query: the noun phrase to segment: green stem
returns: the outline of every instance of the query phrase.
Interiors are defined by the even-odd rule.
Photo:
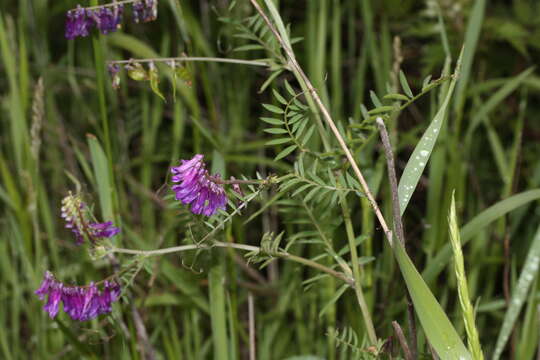
[[[152,58],[140,59],[118,60],[108,61],[107,64],[122,64],[139,63],[162,62],[168,63],[173,62],[215,62],[228,63],[268,67],[269,63],[262,61],[257,61],[238,59],[225,58],[209,57],[173,57],[169,58]]]
[[[362,291],[360,273],[360,268],[353,226],[352,224],[350,211],[344,195],[340,192],[340,202],[342,209],[346,232],[349,244],[354,282],[354,287],[357,299],[362,312],[365,325],[369,339],[372,344],[376,344],[377,340],[376,334],[370,313]]]
[[[110,251],[113,253],[122,253],[126,254],[148,256],[148,257],[169,254],[178,252],[182,252],[192,250],[205,249],[209,249],[213,247],[233,248],[246,251],[258,251],[261,249],[259,247],[247,245],[231,243],[215,242],[210,245],[201,245],[197,244],[185,245],[153,250],[142,250],[119,248],[114,248]]]
[[[214,247],[227,248],[231,248],[251,252],[260,252],[261,248],[256,246],[216,241],[211,244],[205,245],[195,244],[172,247],[154,250],[140,250],[120,248],[113,248],[109,251],[112,253],[120,253],[133,255],[150,256],[156,256],[193,250],[210,249]],[[272,255],[273,256],[306,265],[326,273],[339,279],[352,286],[354,286],[354,282],[344,274],[311,260],[294,255],[284,251],[280,251]]]
[[[110,7],[115,7],[121,5],[132,3],[139,0],[120,0],[122,1],[117,1],[110,3],[101,5],[97,5],[94,1],[93,4],[93,6],[88,7],[84,7],[85,10],[91,10]],[[77,9],[73,9],[71,10],[75,10]]]
[[[253,185],[257,184],[261,185],[269,182],[269,179],[251,180],[239,180],[237,179],[225,180],[218,177],[212,176],[208,176],[209,179],[214,182],[218,184],[230,185],[235,184],[244,185],[253,184]]]
[[[321,119],[320,114],[317,110],[317,100],[312,92],[315,91],[313,87],[297,63],[288,36],[282,37],[280,34],[272,24],[258,3],[254,0],[250,0],[252,4],[274,34],[276,38],[287,55],[289,61],[285,60],[284,64],[295,76],[302,89],[302,92],[306,94],[306,99],[311,110],[313,111],[318,131],[324,147],[327,152],[331,149],[330,142],[328,138],[326,130]],[[274,18],[275,21],[283,26],[281,18]]]
[[[331,239],[328,238],[320,226],[313,213],[304,201],[301,201],[307,213],[315,227],[317,231],[325,243],[327,250],[334,259],[342,268],[345,274],[352,276],[352,271],[346,262],[340,257],[336,253],[333,248]],[[340,189],[335,189],[338,191]]]
[[[440,78],[433,81],[424,89],[422,91],[400,106],[398,107],[396,112],[401,112],[417,100],[429,92],[434,88],[438,86],[444,82],[453,78],[453,74],[448,76],[441,76]]]
[[[353,279],[346,277],[345,274],[336,271],[321,264],[308,259],[304,258],[284,252],[281,252],[276,255],[279,257],[303,264],[326,273],[334,277],[343,281],[351,286],[354,286],[354,282]]]
[[[104,59],[99,35],[95,35],[92,39],[92,41],[94,52],[94,57],[96,72],[96,78],[98,90],[98,95],[100,114],[102,122],[102,128],[107,156],[110,165],[112,158],[112,152],[109,131],[109,126],[105,90],[105,80],[103,67]],[[98,1],[92,0],[93,5]]]

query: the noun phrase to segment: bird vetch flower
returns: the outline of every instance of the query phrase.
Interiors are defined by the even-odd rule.
[[[219,183],[219,174],[210,176],[203,161],[203,155],[198,154],[189,160],[181,160],[181,165],[176,167],[171,167],[172,181],[176,184],[171,187],[176,195],[176,199],[181,201],[185,204],[191,204],[191,211],[195,214],[203,214],[207,216],[211,216],[219,209],[225,209],[227,201],[227,197],[223,188],[222,184]]]
[[[61,216],[66,222],[65,227],[71,229],[75,236],[77,244],[82,244],[87,237],[93,244],[99,239],[110,238],[121,232],[118,228],[114,226],[111,221],[101,223],[93,221],[93,217],[88,208],[79,195],[74,195],[70,192],[62,201]]]
[[[89,35],[89,31],[92,27],[93,23],[91,19],[87,17],[87,11],[79,5],[78,5],[76,9],[68,11],[67,14],[66,24],[65,31],[65,37],[70,40],[80,36],[85,37]]]
[[[66,15],[65,37],[70,40],[79,37],[84,37],[88,36],[91,29],[95,27],[103,34],[108,34],[121,28],[121,24],[123,19],[124,3],[132,3],[132,14],[134,23],[154,21],[157,17],[157,0],[131,0],[116,4],[115,2],[97,6],[85,7],[79,5],[74,9],[68,11]]]
[[[72,286],[66,285],[56,280],[54,276],[50,271],[46,271],[44,278],[40,286],[35,292],[42,301],[47,295],[47,301],[43,308],[51,318],[55,318],[59,311],[60,302],[63,302],[63,309],[73,320],[84,321],[90,320],[102,314],[110,313],[112,310],[112,303],[119,299],[121,290],[119,284],[105,280],[103,290],[99,291],[96,284],[92,283],[88,286]]]
[[[113,6],[113,9],[104,7],[94,10],[87,10],[88,14],[92,19],[101,33],[105,35],[111,32],[118,30],[121,26],[123,11],[123,5]]]

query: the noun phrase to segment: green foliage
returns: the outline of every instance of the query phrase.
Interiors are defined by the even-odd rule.
[[[540,7],[535,0],[498,1],[359,1],[323,0],[302,3],[258,1],[318,91],[369,184],[388,222],[392,203],[374,119],[382,116],[388,126],[403,187],[419,151],[429,151],[429,160],[412,183],[404,219],[408,250],[392,254],[346,157],[322,120],[320,110],[263,18],[247,2],[160,1],[158,21],[140,25],[125,21],[119,32],[68,41],[63,38],[65,14],[75,3],[7,0],[0,4],[0,199],[0,321],[0,358],[164,358],[193,360],[245,356],[250,346],[249,321],[253,319],[257,359],[380,359],[404,357],[390,325],[393,320],[408,326],[405,290],[408,286],[421,322],[416,327],[418,358],[429,358],[432,346],[443,359],[449,341],[457,352],[473,321],[461,319],[462,304],[454,294],[465,286],[450,264],[453,252],[448,237],[447,211],[456,188],[455,213],[465,224],[459,232],[469,294],[477,311],[473,319],[486,357],[533,359],[538,351],[538,280],[534,270],[537,262],[540,186],[538,104],[540,80],[534,67],[540,52]],[[59,214],[60,201],[73,184],[76,179],[102,217],[121,225],[121,247],[148,250],[189,245],[195,250],[155,257],[116,254],[93,261],[74,241]],[[117,272],[126,291],[111,315],[88,323],[76,323],[62,315],[52,322],[41,309],[43,305],[33,294],[47,269],[64,281],[89,284]],[[230,190],[227,210],[208,219],[191,214],[171,193],[169,167],[199,152],[223,174],[261,183],[241,186],[243,195]],[[105,76],[107,61],[155,58],[155,66],[132,61],[111,80],[121,86],[113,92]],[[244,63],[165,61],[176,56],[248,61]],[[457,59],[461,46],[465,49],[459,79],[451,75],[450,59]],[[354,278],[356,271],[369,318],[360,309]],[[244,250],[213,246],[216,242],[248,246]],[[424,140],[436,124],[438,132],[426,149]],[[368,322],[376,328],[376,343],[369,341]],[[254,314],[249,315],[248,297],[254,298]],[[412,334],[405,332],[412,349]],[[514,332],[514,346],[507,345]]]
[[[313,135],[315,130],[315,124],[309,125],[310,119],[309,107],[303,104],[299,99],[302,93],[295,93],[291,86],[285,82],[289,98],[288,100],[281,95],[274,88],[273,93],[275,98],[280,105],[278,106],[270,104],[263,104],[263,107],[275,117],[261,117],[261,121],[274,126],[263,130],[271,135],[280,135],[280,137],[265,143],[270,146],[275,145],[288,144],[292,143],[279,152],[273,160],[279,160],[287,156],[296,150],[303,152],[311,152],[307,146],[307,144]]]
[[[326,335],[334,340],[340,352],[340,356],[343,358],[359,360],[366,360],[378,358],[382,351],[384,345],[384,341],[379,342],[370,347],[366,347],[365,344],[362,344],[353,328],[347,327],[340,330],[335,330],[326,334]]]
[[[417,144],[406,165],[400,180],[398,187],[399,198],[401,215],[403,215],[408,204],[429,159],[432,151],[439,136],[443,122],[446,117],[448,105],[452,96],[455,85],[459,77],[463,53],[463,49],[457,62],[452,81],[443,102],[432,121]]]

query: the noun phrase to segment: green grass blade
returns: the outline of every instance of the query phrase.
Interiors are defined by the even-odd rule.
[[[214,359],[219,360],[227,360],[229,352],[226,325],[225,289],[224,284],[224,270],[223,265],[217,264],[211,268],[208,275],[210,307],[210,312],[212,331],[212,336],[214,344]]]
[[[97,93],[99,102],[99,106],[103,136],[104,137],[105,147],[107,157],[112,159],[112,148],[110,134],[108,111],[106,96],[106,87],[108,84],[105,78],[105,58],[103,54],[103,47],[100,40],[100,37],[96,35],[92,38],[92,42],[94,50],[94,55],[96,74],[96,79]],[[94,5],[98,5],[96,1],[93,1]],[[111,165],[111,172],[112,170],[112,163]]]
[[[498,336],[493,358],[493,360],[498,360],[500,357],[503,351],[507,341],[510,336],[521,309],[526,299],[531,285],[538,271],[540,263],[540,226],[539,226],[528,254],[517,284],[515,288],[500,331]]]
[[[322,317],[327,311],[331,309],[331,308],[339,299],[349,287],[349,285],[347,284],[343,284],[335,293],[325,304],[321,309],[319,313],[319,317]]]
[[[114,218],[113,210],[112,191],[113,190],[109,176],[108,162],[105,153],[96,137],[90,134],[87,135],[87,140],[90,151],[97,188],[102,214],[104,220],[113,220]]]
[[[476,0],[469,20],[467,26],[465,37],[464,48],[465,46],[461,75],[457,84],[456,93],[456,100],[454,104],[454,108],[458,113],[461,112],[467,93],[467,86],[471,71],[473,60],[476,53],[476,49],[484,17],[486,0]]]
[[[275,23],[275,25],[280,35],[284,41],[287,46],[291,49],[292,49],[288,33],[279,13],[273,1],[269,0],[264,0],[264,1],[270,12],[271,16]]]
[[[23,170],[23,164],[26,146],[28,141],[27,135],[28,131],[27,124],[22,103],[20,88],[18,80],[17,59],[12,52],[9,40],[14,38],[15,34],[8,32],[8,29],[3,19],[3,16],[0,12],[0,57],[4,66],[3,72],[6,76],[9,84],[9,105],[8,109],[10,116],[10,130],[15,160],[18,171]],[[1,131],[5,134],[5,128]]]
[[[520,193],[499,202],[493,205],[479,214],[470,221],[462,228],[460,233],[462,245],[464,245],[481,231],[486,228],[489,224],[503,216],[509,212],[534,200],[540,199],[540,189],[536,189]],[[452,255],[451,244],[445,244],[427,267],[422,274],[425,280],[429,283],[434,280],[439,273],[443,270],[450,259]]]
[[[491,96],[475,114],[472,119],[468,129],[467,130],[465,143],[469,145],[474,131],[489,113],[493,110],[508,96],[526,79],[531,75],[535,67],[531,67],[521,73],[510,80]]]
[[[377,46],[377,33],[374,24],[374,20],[375,16],[372,5],[370,0],[362,0],[361,2],[360,11],[363,23],[364,37],[364,41],[366,44],[367,51],[375,80],[375,88],[378,93],[383,93],[385,76],[380,55],[381,51]]]
[[[506,154],[506,152],[503,146],[500,138],[493,127],[487,118],[484,124],[487,130],[487,134],[493,156],[500,176],[503,180],[506,185],[509,180],[510,174],[508,160]]]
[[[539,339],[539,330],[540,332],[539,323],[539,298],[537,292],[534,290],[538,288],[539,280],[537,276],[535,280],[532,284],[532,288],[528,295],[527,304],[527,308],[526,308],[520,331],[520,337],[516,358],[520,359],[533,360],[536,350],[538,344],[536,340]]]
[[[463,49],[457,62],[456,67],[450,87],[442,104],[431,123],[416,146],[402,174],[398,187],[401,216],[403,214],[408,204],[422,174],[436,142],[441,129],[442,124],[446,116],[448,105],[452,96],[453,91],[460,72],[461,60],[463,56]]]
[[[455,360],[456,359],[472,359],[463,342],[438,302],[421,276],[400,243],[396,240],[393,250],[410,294],[416,311],[427,338],[441,359]]]

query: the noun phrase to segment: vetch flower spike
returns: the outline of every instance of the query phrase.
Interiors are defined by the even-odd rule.
[[[112,310],[112,303],[119,299],[121,290],[119,285],[115,282],[105,281],[103,290],[99,291],[97,285],[92,283],[88,286],[72,286],[66,285],[56,280],[50,271],[46,271],[44,278],[39,288],[35,292],[41,301],[47,296],[47,301],[43,308],[52,319],[58,314],[60,302],[63,302],[63,309],[73,320],[84,321],[90,320],[102,314],[110,313]]]
[[[91,236],[99,238],[109,238],[118,234],[120,230],[114,226],[113,227],[112,221],[107,221],[109,222],[101,223],[90,223],[89,226]]]
[[[172,181],[176,184],[171,187],[176,195],[176,199],[181,201],[185,204],[191,204],[191,211],[195,214],[202,214],[206,216],[211,216],[219,209],[225,210],[227,198],[218,174],[210,176],[203,161],[203,155],[198,154],[189,160],[181,160],[181,165],[176,167],[171,167]]]
[[[77,245],[82,244],[87,237],[93,244],[98,240],[105,238],[110,238],[118,234],[121,231],[110,221],[102,223],[92,221],[93,217],[88,208],[79,195],[74,195],[70,192],[62,201],[61,216],[66,222],[65,227],[71,229],[75,236]]]
[[[87,11],[79,5],[78,5],[76,9],[67,12],[67,17],[65,31],[65,37],[70,40],[80,36],[85,37],[89,35],[89,31],[93,25],[93,21],[87,17]]]
[[[105,35],[111,32],[118,30],[121,26],[123,11],[123,5],[119,5],[112,8],[102,7],[98,9],[94,10],[87,10],[88,14],[92,19],[101,33]]]
[[[123,19],[124,4],[132,4],[132,14],[134,23],[154,21],[157,17],[157,0],[121,0],[123,1],[88,7],[83,7],[79,5],[74,9],[67,11],[67,16],[65,32],[66,39],[74,39],[79,36],[84,37],[88,36],[92,27],[96,27],[103,34],[108,34],[121,28],[121,24]]]

